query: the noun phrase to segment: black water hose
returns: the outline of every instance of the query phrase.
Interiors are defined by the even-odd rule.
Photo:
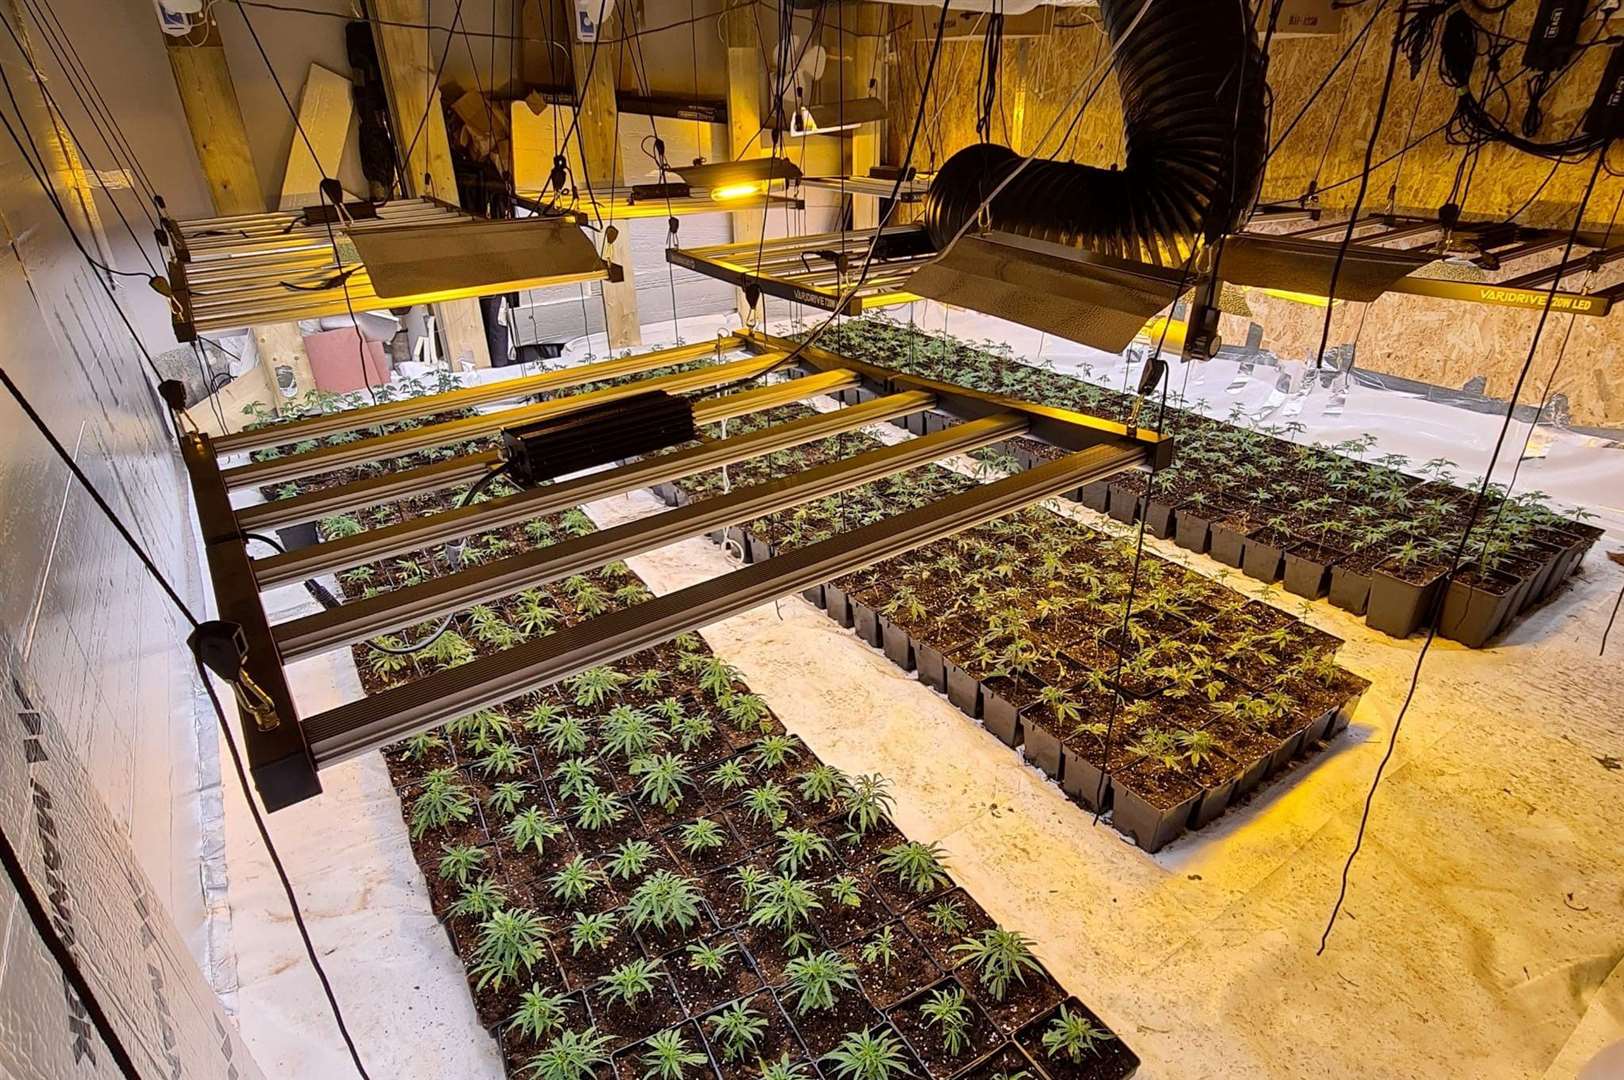
[[[992,228],[1054,243],[1161,265],[1179,265],[1197,239],[1212,240],[1238,226],[1260,192],[1267,153],[1264,65],[1245,0],[1154,0],[1130,35],[1128,31],[1144,0],[1099,0],[1103,23],[1116,54],[1114,66],[1123,108],[1127,154],[1124,167],[1110,169],[1054,160],[1031,161],[991,203],[986,219]],[[938,250],[946,249],[983,201],[1019,164],[1022,157],[1004,146],[983,143],[958,151],[938,170],[925,199],[924,223]]]

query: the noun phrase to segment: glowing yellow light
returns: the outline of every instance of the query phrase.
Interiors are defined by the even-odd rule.
[[[1323,308],[1329,306],[1329,299],[1324,296],[1287,290],[1271,288],[1263,288],[1259,290],[1266,295],[1276,298]]]
[[[1167,353],[1174,354],[1181,352],[1184,344],[1186,328],[1185,321],[1179,320],[1170,322],[1166,316],[1157,315],[1148,321],[1140,334],[1140,338],[1147,341],[1153,346],[1160,344]]]
[[[760,181],[725,185],[712,189],[710,194],[713,201],[723,202],[748,198],[760,194],[765,191],[766,184]]]

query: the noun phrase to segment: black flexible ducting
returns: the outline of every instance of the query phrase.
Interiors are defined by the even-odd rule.
[[[1143,0],[1099,0],[1104,26],[1116,51],[1115,68],[1124,112],[1127,155],[1123,169],[1107,169],[1056,160],[1034,160],[992,201],[988,214],[991,228],[1106,254],[1164,265],[1180,264],[1197,237],[1213,238],[1236,227],[1258,196],[1267,154],[1264,65],[1244,0],[1154,0],[1130,35],[1122,37],[1143,6]],[[939,251],[948,245],[984,199],[1021,161],[1020,154],[992,143],[961,149],[940,168],[925,199],[924,223]]]

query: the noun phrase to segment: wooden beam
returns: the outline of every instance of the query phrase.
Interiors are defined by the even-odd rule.
[[[370,0],[368,8],[394,126],[397,153],[404,162],[404,185],[409,195],[429,195],[455,205],[459,200],[444,115],[424,34],[413,27],[428,23],[428,0]],[[491,362],[478,300],[469,299],[434,304],[437,320],[446,340],[448,356],[455,367],[467,362],[478,368],[489,368]]]
[[[299,101],[298,124],[305,137],[295,131],[282,183],[279,210],[296,209],[321,203],[319,184],[324,177],[337,177],[353,114],[352,82],[346,77],[314,63],[310,67]]]
[[[878,4],[866,3],[845,4],[842,12],[831,17],[845,32],[841,40],[839,60],[840,77],[844,100],[856,100],[872,96],[884,100],[883,66],[880,62],[883,29],[886,25],[887,14]],[[882,129],[880,120],[861,125],[849,138],[848,176],[866,177],[870,169],[880,162]],[[865,196],[852,196],[853,227],[857,229],[875,228],[879,223],[879,199]]]
[[[184,37],[164,35],[169,60],[196,151],[218,215],[262,213],[266,208],[226,58],[218,25],[211,13],[203,24]]]
[[[743,0],[730,0],[721,16],[722,32],[726,53],[728,143],[729,157],[735,160],[760,156],[758,136],[763,122],[763,78],[755,26],[755,4]],[[734,243],[762,237],[765,226],[765,211],[741,210],[731,214]],[[753,315],[759,321],[764,318],[764,304],[758,303],[753,313],[741,288],[735,297],[740,320],[748,323]]]
[[[580,40],[577,32],[571,39],[575,86],[580,109],[576,131],[586,176],[577,178],[577,186],[620,184],[623,171],[618,148],[616,86],[618,47]],[[630,238],[624,224],[606,227],[600,242],[602,256],[623,268],[621,282],[601,281],[608,344],[611,350],[639,346],[641,338],[633,267],[630,258]],[[623,24],[618,15],[610,14],[598,29],[598,38],[610,39],[618,36]]]
[[[198,158],[218,216],[264,212],[266,207],[227,62],[217,21],[211,14],[185,38],[164,35],[169,61]],[[255,399],[277,409],[315,388],[315,379],[296,323],[249,328],[260,364],[232,381],[232,397],[237,403]]]

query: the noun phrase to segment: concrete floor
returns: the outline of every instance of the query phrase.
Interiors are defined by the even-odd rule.
[[[1324,956],[1314,955],[1368,787],[1408,684],[1420,639],[1395,643],[1324,603],[1309,606],[1308,620],[1347,639],[1340,661],[1373,681],[1352,726],[1330,748],[1215,824],[1150,857],[1092,818],[941,698],[796,599],[764,606],[709,629],[705,636],[824,759],[848,771],[885,772],[896,784],[898,823],[911,838],[943,842],[956,875],[1000,921],[1028,932],[1057,978],[1109,1021],[1145,1060],[1144,1077],[1570,1078],[1624,1032],[1624,866],[1615,822],[1624,803],[1624,668],[1595,651],[1624,573],[1596,550],[1575,585],[1492,649],[1472,652],[1440,640],[1433,648],[1375,807],[1345,909]],[[332,979],[374,1077],[498,1077],[493,1047],[475,1021],[457,961],[435,925],[380,758],[374,754],[323,775],[327,794],[269,820]],[[231,892],[244,1036],[270,1075],[347,1076],[347,1062],[239,799],[228,811]],[[728,571],[731,562],[714,546],[696,539],[630,561],[657,593]],[[347,654],[305,662],[295,670],[296,695],[305,711],[360,693]],[[661,504],[642,492],[593,505],[600,524],[658,511]],[[1209,574],[1225,568],[1152,539],[1149,543]],[[302,593],[283,589],[275,599],[302,606]],[[1587,1077],[1624,1075],[1600,1063]],[[1226,579],[1255,594],[1257,582]]]

